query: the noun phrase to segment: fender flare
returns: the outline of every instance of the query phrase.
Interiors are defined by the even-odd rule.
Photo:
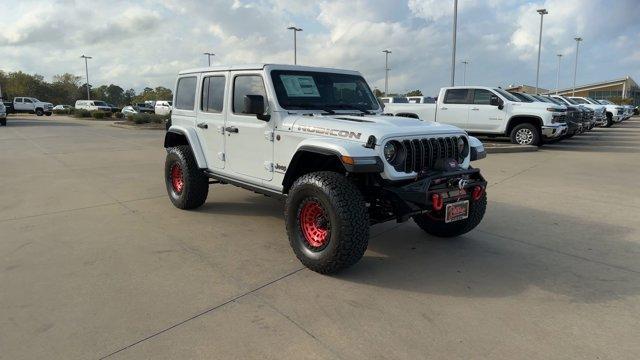
[[[174,136],[177,135],[186,139],[187,145],[189,145],[191,149],[197,164],[199,168],[205,169],[208,168],[205,155],[195,129],[172,125],[167,131],[165,135],[164,143],[164,147],[167,148],[176,145],[175,141]]]

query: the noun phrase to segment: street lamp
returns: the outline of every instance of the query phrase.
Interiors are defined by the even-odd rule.
[[[539,82],[540,56],[541,58],[541,42],[542,38],[543,20],[544,15],[548,14],[547,10],[545,9],[538,9],[537,12],[541,15],[540,20],[540,30],[539,35],[538,54],[537,67],[536,78],[536,88],[535,93],[538,94]]]
[[[453,25],[452,48],[452,59],[451,64],[452,62],[451,77],[451,86],[454,86],[455,82],[455,69],[456,47],[456,43],[457,21],[457,14],[458,0],[454,0],[454,10]]]
[[[390,69],[388,66],[388,57],[392,52],[389,50],[386,49],[381,52],[385,53],[385,96],[388,96],[388,74]]]
[[[90,100],[89,80],[88,69],[88,59],[92,59],[93,58],[89,56],[85,56],[84,53],[81,57],[82,59],[83,57],[85,61],[86,79],[86,84],[87,96],[87,100]]]
[[[460,62],[464,64],[463,81],[463,85],[466,85],[466,78],[467,66],[470,62],[467,60],[463,60],[465,61]]]
[[[215,54],[214,53],[206,52],[202,54],[206,55],[208,58],[208,65],[210,68],[211,64],[211,56],[215,56]]]
[[[575,96],[575,89],[577,70],[578,55],[579,47],[579,43],[584,40],[580,37],[575,37],[574,39],[576,42],[576,55],[575,59],[574,70],[573,85],[572,96]]]
[[[557,78],[556,85],[556,95],[558,95],[559,89],[559,80],[560,66],[562,54],[557,54],[558,60]]]
[[[294,31],[293,32],[294,44],[294,65],[297,64],[297,32],[302,31],[304,29],[291,26],[286,29]]]

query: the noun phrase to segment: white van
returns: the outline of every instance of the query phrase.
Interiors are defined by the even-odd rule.
[[[160,115],[169,115],[171,112],[173,108],[172,107],[172,101],[156,101],[155,104],[155,114]]]
[[[77,100],[75,104],[75,108],[78,109],[82,109],[92,111],[100,110],[106,112],[111,112],[112,110],[111,108],[106,102],[97,100]]]

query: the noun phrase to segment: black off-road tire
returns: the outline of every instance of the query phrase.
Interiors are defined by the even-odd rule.
[[[36,109],[35,112],[36,115],[39,116],[43,116],[44,112],[42,109]]]
[[[475,228],[482,220],[486,211],[487,201],[486,193],[484,193],[482,197],[477,201],[471,201],[469,205],[469,215],[467,219],[449,223],[445,223],[444,219],[434,219],[425,214],[421,215],[417,215],[413,217],[414,222],[423,230],[429,234],[434,236],[446,238],[459,236],[468,232]]]
[[[613,117],[611,113],[608,113],[606,114],[607,122],[605,126],[606,127],[611,127],[613,124]]]
[[[167,154],[165,164],[165,181],[168,194],[171,201],[177,208],[184,209],[194,209],[200,207],[207,200],[209,185],[209,179],[198,166],[190,147],[186,144],[181,146],[171,147],[167,149]],[[181,174],[181,178],[183,182],[179,192],[177,191],[172,181],[172,171],[175,166],[179,167]]]
[[[0,126],[7,126],[7,120],[5,119],[0,119]]]
[[[526,145],[541,146],[542,144],[540,131],[537,127],[532,124],[528,123],[524,123],[518,125],[513,128],[510,134],[511,142],[515,144]],[[520,131],[530,133],[530,141],[523,143],[520,139],[518,135]]]
[[[50,112],[45,112],[46,117],[47,116],[51,116],[53,114]]]
[[[290,190],[285,205],[285,222],[290,244],[297,258],[307,267],[316,272],[324,274],[332,274],[351,266],[360,260],[364,254],[368,245],[370,225],[368,211],[362,195],[356,186],[343,175],[333,172],[326,171],[310,173],[302,176],[295,181]],[[314,248],[306,239],[301,226],[301,212],[304,205],[309,202],[316,202],[323,208],[328,222],[329,234],[324,246]]]

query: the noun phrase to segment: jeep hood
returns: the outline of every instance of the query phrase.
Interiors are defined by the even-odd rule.
[[[442,135],[465,134],[465,131],[457,127],[431,121],[425,121],[413,118],[379,115],[367,115],[361,116],[335,114],[331,115],[288,115],[283,122],[283,127],[289,131],[307,134],[316,134],[320,136],[336,137],[365,143],[371,135],[375,136],[379,144],[381,140],[388,138],[412,136],[425,136]]]

